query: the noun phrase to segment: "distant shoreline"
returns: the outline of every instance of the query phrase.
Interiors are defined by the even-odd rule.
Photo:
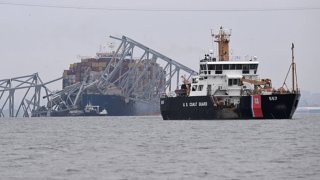
[[[296,111],[296,113],[320,113],[320,107],[298,107]]]

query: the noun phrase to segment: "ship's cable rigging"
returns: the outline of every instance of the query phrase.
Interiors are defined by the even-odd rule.
[[[49,8],[66,9],[86,10],[90,10],[111,11],[125,11],[146,12],[262,12],[283,11],[305,11],[316,10],[320,10],[320,7],[312,7],[280,8],[254,8],[232,9],[171,9],[163,8],[165,9],[145,8],[117,8],[95,7],[73,6],[54,5],[36,4],[18,3],[4,2],[0,2],[0,5],[18,6],[33,7]]]

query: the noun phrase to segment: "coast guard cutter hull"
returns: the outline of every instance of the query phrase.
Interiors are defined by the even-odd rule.
[[[241,119],[291,119],[297,107],[300,98],[300,94],[278,94],[276,95],[266,95],[248,96],[244,96],[240,98],[240,102],[238,106],[220,107],[215,103],[212,96],[191,97],[187,97],[161,98],[160,104],[161,108],[161,113],[164,120],[206,120]]]
[[[199,74],[192,77],[191,81],[183,76],[183,83],[180,89],[175,90],[175,92],[164,93],[160,100],[160,106],[161,114],[164,120],[211,120],[234,119],[291,119],[298,105],[300,97],[300,91],[298,88],[296,74],[296,65],[294,62],[294,47],[292,43],[292,63],[290,67],[292,70],[292,89],[289,91],[285,80],[281,88],[276,89],[272,86],[271,79],[260,79],[257,73],[259,64],[256,57],[254,56],[246,60],[240,60],[237,58],[229,61],[229,45],[231,33],[221,27],[217,34],[212,34],[214,41],[218,43],[218,56],[213,56],[213,53],[205,54],[204,59],[200,60]]]

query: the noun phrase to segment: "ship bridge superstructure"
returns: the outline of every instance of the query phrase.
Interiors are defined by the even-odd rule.
[[[249,59],[244,61],[242,60],[230,60],[229,51],[229,45],[231,33],[231,30],[226,30],[221,27],[217,34],[212,34],[213,39],[218,45],[218,55],[214,56],[211,54],[205,54],[204,58],[200,60],[199,69],[199,75],[193,77],[191,82],[189,91],[187,94],[191,96],[221,96],[219,97],[228,96],[240,96],[245,94],[243,93],[252,93],[255,87],[255,85],[249,83],[245,80],[255,81],[259,81],[258,69],[259,63],[256,57],[252,57]]]
[[[259,77],[257,73],[258,69],[259,62],[255,60],[249,61],[218,61],[202,60],[200,63],[200,70],[199,75],[192,78],[192,82],[191,87],[190,96],[218,95],[223,96],[240,96],[243,92],[252,90],[254,87],[250,84],[243,85],[243,79],[254,80],[258,80]]]

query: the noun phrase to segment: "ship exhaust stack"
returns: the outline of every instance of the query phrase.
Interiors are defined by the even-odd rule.
[[[218,34],[212,34],[212,35],[214,38],[214,42],[217,42],[218,44],[219,61],[229,61],[229,45],[231,33],[231,30],[229,31],[226,30],[221,26]]]

